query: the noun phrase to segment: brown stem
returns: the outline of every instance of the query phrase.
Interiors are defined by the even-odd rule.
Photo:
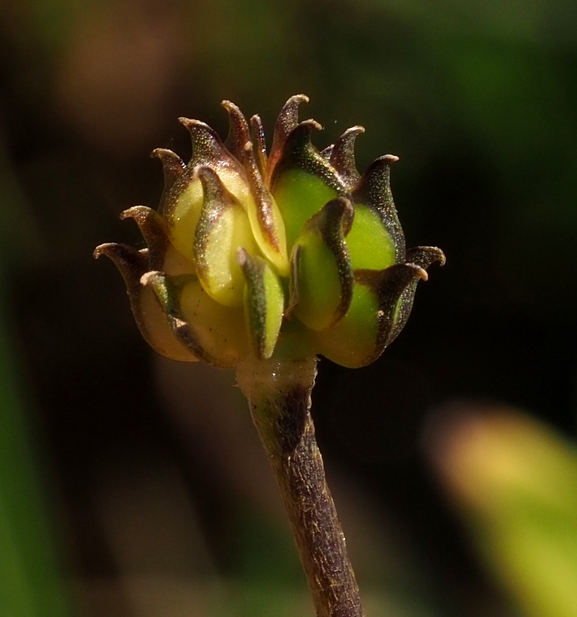
[[[238,381],[249,401],[253,419],[271,463],[289,518],[295,540],[312,595],[318,617],[364,617],[359,592],[351,564],[347,554],[345,539],[326,480],[322,457],[316,442],[314,426],[310,413],[311,393],[316,373],[316,360],[308,357],[305,361],[279,364],[259,363],[239,371]]]

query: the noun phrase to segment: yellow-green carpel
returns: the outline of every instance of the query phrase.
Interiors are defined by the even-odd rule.
[[[218,367],[235,367],[252,358],[263,361],[294,347],[281,344],[288,334],[308,356],[323,355],[349,368],[363,366],[375,360],[402,329],[408,317],[418,281],[427,279],[426,268],[436,261],[444,263],[443,251],[429,246],[407,250],[390,189],[390,166],[398,158],[389,154],[375,160],[361,176],[354,161],[354,141],[365,130],[358,125],[349,129],[331,146],[321,151],[312,144],[311,135],[322,127],[313,120],[298,121],[298,107],[309,99],[301,94],[287,100],[275,125],[272,148],[268,154],[261,119],[254,115],[249,123],[236,105],[224,100],[231,127],[225,142],[209,126],[197,120],[179,119],[191,134],[192,156],[186,165],[172,150],[158,149],[152,153],[163,164],[165,185],[158,212],[142,205],[128,209],[121,217],[135,219],[148,247],[140,250],[114,243],[99,246],[94,254],[111,257],[125,279],[136,322],[145,339],[160,353],[171,358],[186,361],[204,360]]]

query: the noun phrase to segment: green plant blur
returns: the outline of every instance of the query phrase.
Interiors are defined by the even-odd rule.
[[[6,301],[6,272],[0,267],[0,612],[15,617],[66,617],[70,614],[61,574],[62,570],[54,548],[47,494],[43,489],[46,470],[41,469],[42,462],[36,452],[37,441],[31,434],[25,403],[21,394],[21,384],[15,365],[16,356],[8,325]],[[8,211],[17,217],[20,204],[17,186],[4,168],[0,173],[0,195]],[[3,249],[6,243],[5,235],[2,231]]]

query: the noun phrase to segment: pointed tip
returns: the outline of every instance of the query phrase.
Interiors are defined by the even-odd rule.
[[[105,243],[96,247],[93,253],[94,258],[97,259],[103,255],[109,258],[115,265],[122,275],[130,292],[134,287],[135,283],[148,268],[149,265],[148,250],[144,249],[140,251],[131,246],[118,243]]]
[[[350,191],[359,181],[360,175],[357,169],[355,158],[354,147],[357,136],[365,132],[364,127],[358,125],[349,128],[341,135],[335,143],[330,153],[329,160],[330,163],[343,179]]]
[[[289,97],[283,106],[280,112],[277,120],[277,124],[275,128],[275,133],[279,130],[286,132],[291,130],[298,122],[298,109],[300,104],[309,102],[309,97],[303,94],[300,94]]]
[[[250,125],[253,130],[256,137],[262,137],[264,146],[264,129],[261,117],[257,114],[254,114],[250,119]]]
[[[195,175],[201,182],[204,195],[204,202],[216,202],[221,205],[236,203],[234,196],[229,192],[216,171],[209,166],[205,165],[199,165],[194,169]]]
[[[446,257],[443,251],[437,247],[427,246],[421,246],[408,249],[406,257],[407,262],[411,263],[425,269],[437,261],[440,266],[444,266],[446,262]]]
[[[259,115],[256,114],[251,117],[250,122],[252,136],[255,143],[255,155],[260,175],[264,178],[266,172],[267,156],[266,142],[263,124]]]
[[[363,126],[359,125],[356,125],[347,129],[346,129],[341,137],[357,136],[366,132],[366,130]]]
[[[191,133],[194,139],[197,133],[208,135],[213,139],[220,143],[221,140],[215,130],[206,123],[202,121],[196,119],[192,119],[184,117],[179,117],[178,120],[184,127],[188,129]]]
[[[209,126],[204,123],[198,120],[185,117],[178,117],[178,120],[181,124],[187,128],[191,126],[203,125],[207,126]]]
[[[186,166],[179,156],[171,150],[162,148],[157,148],[151,152],[151,157],[159,159],[162,165],[164,180],[164,187],[159,206],[159,212],[163,212],[166,204],[168,200],[168,196],[171,189],[177,181],[182,175],[185,170]]]
[[[138,206],[133,206],[121,212],[119,216],[120,220],[125,220],[130,218],[135,220],[139,224],[143,223],[147,218],[151,216],[152,209],[146,206],[140,205],[136,205]]]
[[[395,252],[395,262],[399,264],[405,261],[405,241],[403,231],[397,213],[391,188],[391,164],[397,161],[398,157],[387,154],[376,159],[369,165],[352,190],[353,202],[357,204],[363,204],[378,214],[392,240]]]
[[[173,162],[177,162],[184,167],[184,163],[176,153],[169,149],[163,148],[156,148],[150,154],[151,158],[156,158],[160,159],[163,163],[166,161]]]
[[[201,121],[195,119],[181,118],[178,119],[188,130],[190,134],[192,143],[192,152],[188,167],[193,167],[203,164],[209,165],[214,167],[219,166],[226,166],[236,168],[240,170],[240,166],[239,162],[227,148],[216,131],[207,124]]]
[[[140,260],[141,255],[138,250],[131,246],[119,243],[104,243],[97,246],[93,252],[93,256],[96,260],[103,255],[109,258],[116,263],[120,260],[129,261],[134,260],[135,262]]]
[[[273,140],[267,167],[267,184],[272,176],[277,163],[280,158],[289,134],[298,126],[298,109],[300,104],[309,102],[309,97],[301,93],[290,97],[283,106],[280,112],[275,125],[273,136]]]
[[[417,270],[415,270],[415,276],[419,277],[420,279],[424,281],[428,281],[429,277],[427,271],[421,267],[417,266]]]
[[[387,154],[376,159],[370,163],[361,177],[357,181],[352,194],[355,198],[355,203],[359,203],[368,198],[370,202],[381,205],[392,204],[392,196],[390,186],[390,168],[391,164],[399,160],[396,156]]]
[[[240,267],[244,268],[247,263],[249,258],[249,254],[247,252],[243,247],[239,247],[236,252],[236,260]]]
[[[354,216],[354,208],[351,202],[347,197],[340,196],[326,203],[321,212],[326,212],[326,216],[329,221],[339,221],[338,227],[343,227],[343,232],[346,237],[351,228]]]
[[[243,113],[240,108],[236,104],[229,100],[225,100],[221,101],[221,106],[230,114],[228,115],[233,115],[243,120],[245,124],[247,124],[246,119]]]
[[[332,243],[335,236],[341,234],[345,237],[349,234],[354,218],[354,208],[352,202],[347,197],[339,196],[329,201],[315,214],[308,219],[305,223],[302,231],[304,232],[316,229],[321,231],[327,242]]]
[[[400,160],[398,156],[390,154],[386,154],[379,157],[372,161],[367,168],[367,172],[370,170],[381,169],[390,167],[394,163]]]
[[[140,278],[140,284],[145,287],[148,286],[153,285],[159,278],[163,276],[163,273],[159,271],[150,271],[143,274]]]
[[[151,158],[159,159],[163,167],[165,178],[165,182],[169,181],[173,181],[185,170],[185,164],[177,154],[171,150],[163,148],[156,148],[151,153]]]
[[[303,103],[309,103],[310,99],[307,95],[300,93],[302,94],[293,95],[287,99],[286,103],[283,107],[283,109],[290,106],[299,105]]]
[[[296,128],[300,127],[298,126],[303,126],[310,127],[310,133],[314,130],[324,130],[324,127],[319,123],[315,120],[311,118],[301,122]]]
[[[100,245],[99,245],[94,249],[93,254],[93,258],[95,259],[99,259],[102,255],[106,255],[108,250],[110,249],[108,248],[114,244],[115,243],[104,243]]]
[[[311,147],[312,132],[315,130],[322,130],[323,128],[318,122],[313,119],[308,119],[297,124],[290,132],[287,136],[282,149],[280,159],[288,152],[296,148],[297,150],[306,147]]]
[[[322,125],[312,119],[308,119],[295,126],[288,135],[279,154],[278,159],[269,177],[268,184],[269,189],[274,193],[280,179],[286,171],[291,171],[297,169],[304,171],[324,183],[326,187],[335,191],[335,196],[340,195],[350,196],[350,192],[345,182],[334,168],[312,143],[312,130],[322,130]],[[291,235],[291,241],[295,239]]]
[[[162,267],[170,242],[168,238],[166,227],[162,216],[156,211],[148,207],[140,205],[141,206],[134,206],[122,212],[120,216],[121,220],[131,219],[135,221],[139,228],[149,249],[149,266],[154,269]]]
[[[199,165],[194,168],[193,177],[201,180],[202,183],[203,179],[206,182],[213,181],[217,181],[220,185],[222,183],[216,171],[211,167],[207,165]]]
[[[224,100],[221,104],[227,111],[229,119],[229,132],[225,142],[226,147],[241,163],[245,162],[246,145],[250,138],[250,130],[246,119],[239,107],[230,101]]]

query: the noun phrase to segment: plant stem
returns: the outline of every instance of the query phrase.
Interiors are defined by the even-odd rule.
[[[347,554],[345,539],[327,483],[322,457],[316,442],[314,426],[310,412],[312,389],[316,374],[316,357],[309,357],[299,361],[250,361],[239,369],[237,376],[239,385],[248,399],[253,419],[268,456],[288,514],[295,541],[313,598],[318,617],[364,617],[359,591],[351,564]]]

